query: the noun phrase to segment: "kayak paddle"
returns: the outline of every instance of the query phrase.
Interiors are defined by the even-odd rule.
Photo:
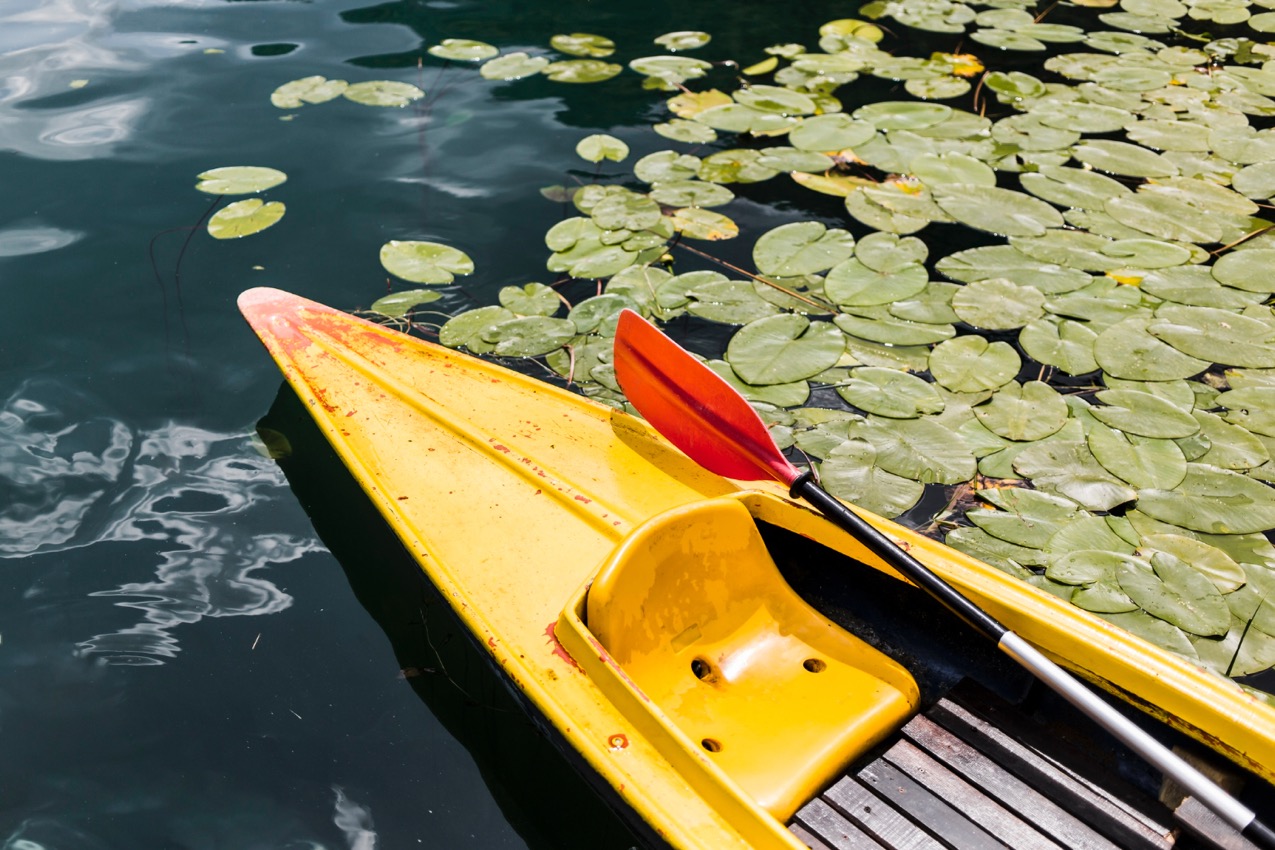
[[[801,497],[977,631],[993,641],[1005,653],[1257,845],[1275,850],[1275,831],[1258,820],[1255,813],[1115,709],[1088,688],[978,606],[822,488],[809,471],[801,472],[781,453],[759,415],[746,400],[723,379],[633,311],[625,309],[619,318],[614,350],[615,377],[628,399],[652,426],[697,463],[712,472],[739,480],[776,480],[789,487],[792,497]]]

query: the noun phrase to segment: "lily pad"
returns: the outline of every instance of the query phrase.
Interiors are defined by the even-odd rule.
[[[1090,451],[1105,469],[1138,489],[1173,489],[1185,478],[1187,461],[1177,444],[1167,439],[1153,439],[1127,435],[1104,425],[1096,424],[1089,429],[1087,438]]]
[[[1244,568],[1225,552],[1200,540],[1176,534],[1165,533],[1145,536],[1139,555],[1148,560],[1154,552],[1163,552],[1173,556],[1192,567],[1210,581],[1218,593],[1227,594],[1240,588],[1247,580]]]
[[[473,261],[463,252],[449,246],[434,242],[390,240],[380,248],[380,262],[386,270],[402,279],[416,283],[438,285],[451,284],[456,275],[469,275],[474,269]]]
[[[810,378],[835,365],[844,350],[844,340],[837,328],[825,322],[811,322],[802,316],[783,314],[750,322],[733,336],[727,348],[726,359],[744,381],[756,385],[787,383]]]
[[[832,113],[806,118],[793,128],[789,135],[792,145],[800,149],[811,151],[838,151],[865,143],[875,136],[876,128],[871,122],[857,119],[843,113]]]
[[[1117,573],[1121,588],[1144,610],[1192,634],[1204,636],[1224,635],[1229,630],[1231,619],[1229,608],[1208,579],[1177,558],[1166,553],[1157,553],[1150,558],[1154,573],[1140,566],[1125,564],[1118,568]]]
[[[435,290],[418,290],[391,293],[378,299],[370,305],[369,310],[391,318],[402,318],[408,315],[416,306],[441,299],[441,294]]]
[[[866,439],[876,450],[876,464],[881,469],[926,484],[938,484],[949,485],[963,483],[973,478],[976,472],[976,461],[968,449],[958,440],[951,440],[951,431],[934,421],[922,418],[884,421],[876,418],[852,422],[849,429],[851,438]]]
[[[1185,354],[1199,358],[1241,367],[1268,368],[1275,367],[1275,323],[1237,314],[1231,311],[1216,308],[1170,305],[1165,305],[1157,310],[1155,318],[1147,326],[1147,332]]]
[[[1260,293],[1275,293],[1275,275],[1271,274],[1272,264],[1275,264],[1275,249],[1264,248],[1235,251],[1224,255],[1212,265],[1212,275],[1216,280],[1225,285],[1249,292]]]
[[[835,316],[834,323],[850,336],[890,346],[917,346],[937,343],[955,336],[955,328],[946,324],[934,324],[906,321],[892,316],[884,307],[871,308],[856,308],[856,313],[863,313],[868,315],[845,313]]]
[[[967,335],[944,341],[934,348],[929,359],[929,370],[937,383],[955,392],[974,392],[997,389],[1014,379],[1021,367],[1021,359],[1012,346],[1003,341],[989,342],[981,336]]]
[[[447,347],[456,348],[464,347],[475,353],[489,353],[495,345],[483,341],[483,334],[496,325],[516,318],[512,312],[503,307],[491,305],[464,312],[447,321],[439,330],[439,342]]]
[[[779,315],[779,308],[760,297],[749,283],[742,281],[716,281],[699,284],[686,293],[690,299],[686,309],[694,315],[713,321],[728,324],[742,325],[764,318]]]
[[[1094,358],[1105,371],[1113,376],[1135,380],[1163,381],[1190,377],[1204,371],[1212,363],[1182,353],[1150,333],[1148,329],[1152,319],[1144,316],[1135,316],[1116,323],[1101,332],[1094,344]]]
[[[562,53],[580,57],[599,59],[612,55],[615,51],[615,42],[609,38],[595,34],[583,33],[572,33],[570,34],[557,34],[551,37],[550,46]]]
[[[1019,344],[1027,355],[1040,363],[1057,368],[1071,375],[1083,375],[1097,370],[1098,366],[1093,355],[1093,349],[1097,334],[1083,323],[1070,320],[1049,317],[1036,320],[1024,326],[1019,335]]]
[[[342,95],[347,99],[364,105],[382,107],[403,107],[418,99],[423,98],[425,93],[416,86],[398,81],[379,80],[351,84],[343,90]]]
[[[696,49],[709,43],[711,37],[708,33],[699,31],[674,31],[659,36],[654,39],[654,43],[658,44],[670,51],[675,52]]]
[[[932,384],[912,374],[895,369],[875,367],[862,367],[852,370],[847,380],[837,386],[837,393],[848,402],[861,410],[894,419],[910,419],[924,414],[941,412],[945,405]]]
[[[718,241],[733,238],[738,235],[739,229],[737,224],[730,218],[715,211],[692,207],[674,211],[670,219],[673,228],[687,238],[714,241]]]
[[[553,316],[563,304],[555,290],[541,283],[529,283],[523,286],[507,286],[502,288],[497,295],[501,305],[520,316],[538,315],[543,316]]]
[[[500,52],[497,48],[484,42],[468,39],[448,38],[437,44],[430,47],[427,51],[433,56],[447,60],[472,62],[485,60],[495,56]]]
[[[829,271],[825,280],[825,293],[831,301],[843,306],[867,306],[887,304],[912,297],[924,290],[928,283],[928,275],[921,263],[914,263],[881,272],[872,269],[855,257],[840,262]]]
[[[692,120],[680,119],[671,120],[653,125],[652,129],[658,134],[670,140],[696,144],[706,144],[717,140],[718,136],[714,129],[705,125]]]
[[[288,177],[285,173],[272,168],[252,166],[228,166],[209,170],[199,174],[196,189],[209,194],[224,195],[252,194],[261,192],[285,182]]]
[[[574,59],[553,62],[543,67],[542,72],[551,81],[578,84],[600,82],[618,75],[624,69],[620,65],[606,62],[596,59]]]
[[[484,342],[495,345],[491,352],[499,356],[532,357],[547,354],[569,343],[578,334],[575,324],[567,319],[557,319],[541,316],[529,316],[501,322],[484,330],[482,336]]]
[[[516,52],[496,57],[484,63],[479,70],[480,75],[485,79],[491,80],[510,81],[533,76],[540,74],[549,63],[548,58],[541,56],[532,56],[524,52]]]
[[[1078,161],[1102,171],[1126,176],[1151,178],[1176,176],[1180,170],[1170,161],[1142,146],[1112,140],[1097,139],[1084,141],[1074,146],[1072,153]]]
[[[1128,433],[1150,438],[1170,439],[1187,437],[1199,431],[1199,424],[1190,414],[1168,401],[1153,394],[1131,390],[1117,390],[1109,389],[1097,393],[1096,398],[1104,403],[1091,408],[1092,415],[1106,425]]]
[[[349,84],[343,80],[330,80],[322,76],[309,76],[304,78],[293,80],[278,87],[271,93],[271,101],[274,106],[283,109],[296,109],[308,104],[316,104],[329,101],[341,95]]]
[[[924,485],[912,480],[886,471],[875,466],[877,450],[865,440],[849,440],[833,451],[819,468],[821,481],[830,493],[844,501],[889,518],[897,516],[912,508],[919,500],[924,491]]]
[[[992,330],[1006,330],[1019,328],[1043,316],[1046,295],[1031,286],[1020,286],[1006,279],[990,279],[968,283],[953,296],[952,306],[961,320],[975,327]]]
[[[282,218],[285,212],[285,205],[278,201],[266,203],[257,198],[249,198],[232,203],[217,211],[208,221],[207,229],[210,235],[218,239],[233,239],[254,234],[272,226]]]
[[[1140,511],[1155,519],[1191,530],[1219,534],[1242,534],[1275,528],[1275,491],[1270,486],[1234,472],[1196,463],[1190,463],[1183,483],[1173,490],[1143,490],[1139,496],[1138,507]]]
[[[939,207],[958,221],[971,227],[1000,235],[1011,236],[1042,236],[1048,228],[1063,227],[1064,221],[1057,209],[1045,202],[1024,193],[988,185],[944,184],[934,187],[934,198]]]
[[[1039,381],[1030,381],[1024,384],[1009,382],[999,389],[988,402],[973,409],[977,418],[990,431],[1006,439],[1016,441],[1031,441],[1040,440],[1058,431],[1067,421],[1068,411],[1065,401],[1054,389]]]
[[[1037,488],[1064,496],[1093,511],[1107,511],[1138,498],[1139,494],[1099,464],[1084,442],[1064,440],[1045,440],[1023,449],[1014,459],[1013,467],[1018,474],[1030,479]]]
[[[605,159],[620,162],[627,158],[629,154],[629,146],[621,140],[608,134],[593,134],[582,139],[576,146],[577,155],[589,162],[598,163]]]
[[[855,240],[849,232],[839,229],[830,230],[817,221],[804,221],[781,225],[767,232],[758,239],[753,250],[753,259],[759,272],[767,275],[794,276],[819,273],[853,256]]]

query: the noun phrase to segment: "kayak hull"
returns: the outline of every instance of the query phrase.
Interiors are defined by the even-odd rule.
[[[589,596],[621,556],[654,527],[677,525],[679,514],[727,503],[759,522],[785,528],[890,576],[894,573],[856,541],[772,485],[742,484],[703,471],[636,418],[496,366],[276,290],[256,289],[241,295],[240,307],[291,385],[364,491],[463,622],[531,706],[654,833],[673,847],[803,847],[784,827],[783,813],[830,769],[791,771],[809,778],[768,803],[716,763],[702,736],[665,709],[646,711],[662,673],[640,673],[645,660],[619,650],[623,641],[600,625],[607,602]],[[878,517],[866,517],[985,609],[1067,668],[1150,712],[1267,780],[1275,776],[1275,710],[1237,686],[975,560]],[[901,678],[899,703],[878,726],[851,733],[829,764],[869,749],[916,701]],[[810,699],[745,722],[774,725],[801,723]],[[783,774],[782,751],[767,769]],[[611,602],[633,595],[619,583]]]

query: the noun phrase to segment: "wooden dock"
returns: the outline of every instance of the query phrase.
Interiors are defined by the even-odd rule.
[[[1246,850],[1254,846],[1219,821],[1191,798],[1174,811],[1119,776],[1103,753],[1084,752],[1050,728],[974,684],[963,683],[923,715],[915,716],[874,760],[844,776],[798,812],[788,828],[814,850],[1153,850],[1214,848],[1218,850]]]

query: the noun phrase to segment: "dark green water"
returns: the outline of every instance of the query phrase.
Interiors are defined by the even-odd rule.
[[[455,245],[477,259],[473,282],[437,305],[449,312],[492,301],[499,286],[548,279],[542,236],[559,212],[536,189],[565,180],[581,136],[607,130],[628,140],[637,156],[668,146],[646,127],[659,98],[642,93],[632,74],[599,88],[534,81],[499,85],[416,58],[446,36],[480,38],[507,50],[544,46],[555,32],[602,32],[621,44],[616,62],[657,51],[649,39],[674,28],[713,32],[712,57],[758,57],[765,44],[810,38],[820,22],[853,11],[837,4],[544,2],[217,2],[213,0],[5,0],[0,7],[0,431],[0,847],[6,850],[117,848],[626,847],[633,842],[575,779],[491,679],[321,448],[285,395],[270,416],[294,434],[299,453],[286,471],[253,450],[249,434],[275,402],[281,378],[233,307],[240,290],[267,283],[348,309],[368,304],[386,291],[377,251],[387,238],[428,239]],[[198,172],[225,165],[270,165],[290,176],[267,197],[287,203],[287,217],[270,231],[230,243],[189,232],[213,199],[192,189]],[[398,79],[443,92],[430,111],[373,109],[342,101],[306,108],[286,123],[268,97],[283,82],[312,74],[351,80]]]

